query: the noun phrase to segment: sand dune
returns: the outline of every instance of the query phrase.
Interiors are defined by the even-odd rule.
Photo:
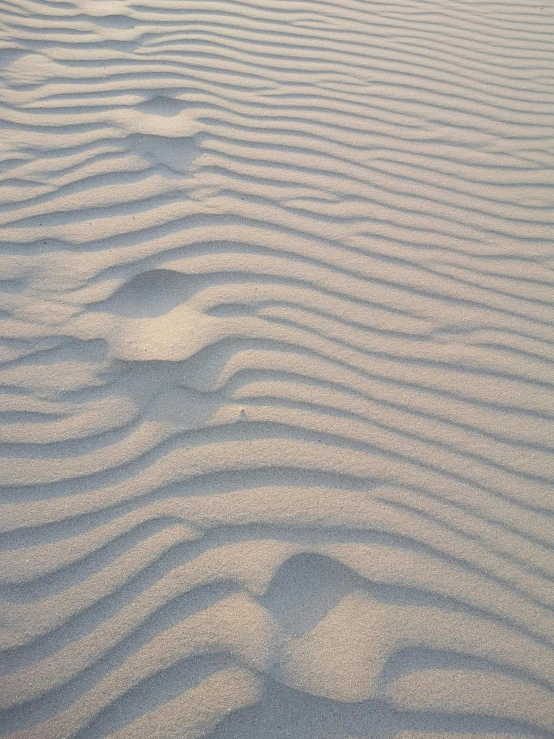
[[[554,10],[552,2],[309,0],[1,1],[0,283],[0,728],[9,739],[201,739],[545,739],[554,736]]]

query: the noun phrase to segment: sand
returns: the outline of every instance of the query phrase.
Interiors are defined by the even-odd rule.
[[[0,734],[14,739],[553,739],[554,727],[554,1],[346,0],[3,0],[0,24]]]

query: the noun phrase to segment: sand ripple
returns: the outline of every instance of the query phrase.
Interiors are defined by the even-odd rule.
[[[239,739],[497,739],[554,737],[554,69],[554,17],[552,3],[310,1],[74,0],[2,2],[0,53],[2,145],[0,151],[0,548],[0,726],[9,739],[187,738]]]

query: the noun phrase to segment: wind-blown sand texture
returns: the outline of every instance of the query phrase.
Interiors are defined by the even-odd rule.
[[[0,53],[2,84],[0,315],[1,529],[1,727],[9,739],[197,739],[481,739],[554,737],[554,2],[439,0],[111,0],[2,0]]]

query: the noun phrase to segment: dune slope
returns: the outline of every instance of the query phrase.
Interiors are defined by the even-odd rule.
[[[9,739],[260,739],[522,739],[554,737],[554,6],[551,1],[337,0],[0,0],[0,728]]]

